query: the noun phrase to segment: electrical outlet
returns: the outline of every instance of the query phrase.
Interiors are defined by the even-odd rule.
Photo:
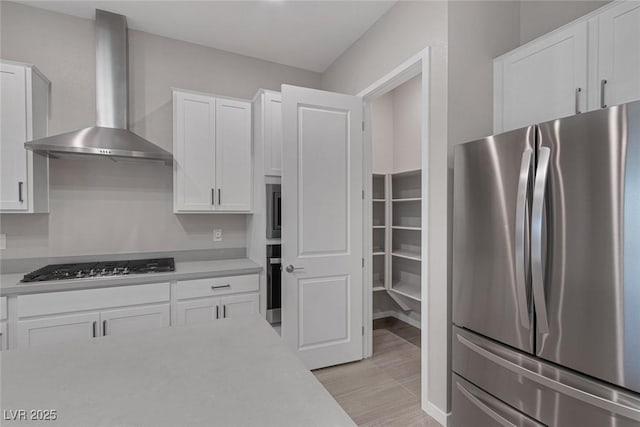
[[[214,242],[218,242],[223,240],[222,235],[222,229],[214,229],[213,232],[213,240]]]
[[[0,250],[2,250],[6,249],[6,234],[0,234]]]

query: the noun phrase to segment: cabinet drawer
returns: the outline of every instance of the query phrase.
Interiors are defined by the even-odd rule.
[[[97,310],[105,308],[164,302],[170,301],[169,283],[159,283],[155,284],[128,286],[60,292],[18,296],[18,314],[20,318],[78,311]]]
[[[176,297],[179,299],[196,298],[235,293],[258,291],[258,275],[253,275],[249,275],[226,277],[221,277],[206,279],[201,279],[178,282],[176,290]]]
[[[7,298],[5,297],[0,297],[0,319],[7,319]]]

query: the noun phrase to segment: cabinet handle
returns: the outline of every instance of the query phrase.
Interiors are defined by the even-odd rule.
[[[600,104],[601,108],[607,108],[607,104],[605,102],[605,93],[607,81],[606,79],[602,79],[601,81],[600,88]]]
[[[226,318],[226,305],[227,304],[223,305],[223,318]]]
[[[106,336],[107,334],[107,320],[103,320],[103,336]]]
[[[18,200],[21,204],[23,201],[23,182],[18,182]]]
[[[231,286],[230,284],[224,284],[226,285],[211,286],[211,289],[214,290],[228,288],[232,287]]]
[[[215,190],[213,187],[211,190],[211,204],[214,205],[215,205]]]
[[[579,114],[581,113],[580,108],[580,94],[582,90],[582,89],[578,87],[575,92],[575,114]]]
[[[3,341],[2,343],[3,339],[2,341],[3,334],[4,333],[0,332],[0,351],[3,350]]]
[[[97,334],[97,321],[94,321],[92,325],[92,332],[93,338],[96,338]]]
[[[216,314],[215,318],[217,319],[221,318],[219,316],[219,305],[216,305]]]
[[[221,205],[221,190],[222,189],[218,188],[218,205]]]

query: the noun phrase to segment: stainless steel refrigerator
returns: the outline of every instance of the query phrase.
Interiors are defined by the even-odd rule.
[[[452,384],[453,388],[453,427],[516,426],[607,427],[640,427],[640,101],[539,124],[456,146],[454,167]]]

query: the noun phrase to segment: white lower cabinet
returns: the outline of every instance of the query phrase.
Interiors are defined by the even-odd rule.
[[[101,327],[101,336],[140,332],[170,326],[170,303],[164,304],[140,307],[130,307],[103,311],[100,313]]]
[[[17,336],[15,341],[18,349],[48,344],[86,340],[103,336],[142,331],[170,326],[170,283],[162,283],[82,290],[26,295],[17,297]]]
[[[88,340],[98,336],[98,326],[100,319],[100,312],[90,312],[92,313],[72,314],[68,314],[56,316],[50,316],[26,320],[21,320],[17,321],[18,348],[25,348],[49,344],[84,340]]]
[[[199,279],[176,282],[173,298],[170,291],[170,283],[161,283],[70,291],[26,295],[18,296],[16,301],[17,313],[7,317],[7,298],[0,298],[0,350],[8,349],[7,329],[16,334],[11,339],[11,348],[21,349],[49,344],[84,341],[104,336],[137,333],[170,326],[197,324],[225,318],[234,318],[259,313],[259,280],[257,274]],[[9,319],[16,319],[15,328],[8,328]]]
[[[176,324],[181,325],[187,325],[208,322],[225,318],[234,318],[259,313],[259,293],[251,293],[249,294],[233,295],[224,297],[212,298],[200,298],[176,302]]]
[[[244,295],[237,295],[221,298],[222,310],[222,318],[232,318],[255,314],[259,313],[259,298],[258,294],[248,294]]]
[[[184,301],[178,301],[176,304],[176,325],[187,325],[207,322],[215,320],[220,317],[220,298],[199,298],[199,299]]]

